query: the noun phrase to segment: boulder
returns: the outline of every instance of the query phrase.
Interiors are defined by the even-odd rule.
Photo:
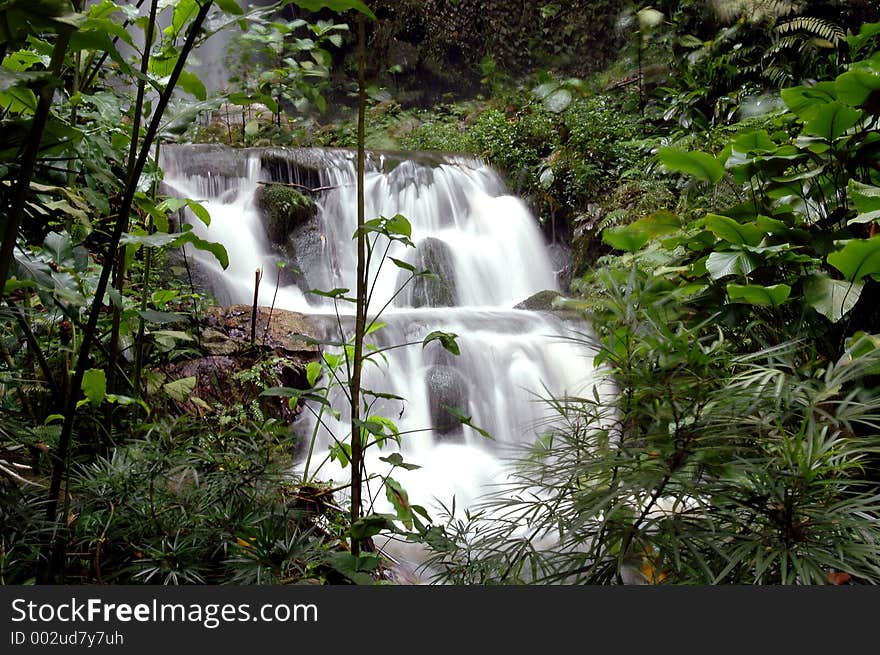
[[[410,283],[409,292],[409,304],[413,307],[449,307],[457,305],[457,288],[452,254],[449,245],[440,239],[429,237],[424,239],[418,244],[413,265],[419,270],[429,270],[436,277],[417,277]],[[401,274],[400,284],[406,279],[405,274]]]
[[[268,240],[274,244],[283,244],[295,228],[308,222],[315,215],[315,204],[313,199],[294,187],[278,183],[260,185],[256,193],[255,201],[262,213],[263,223]]]
[[[437,365],[427,369],[425,380],[427,386],[432,426],[438,441],[464,441],[463,431],[460,421],[444,407],[451,407],[464,411],[468,405],[468,382],[458,370],[452,367]]]
[[[151,389],[154,396],[160,394],[168,399],[172,412],[196,414],[207,417],[221,415],[236,405],[244,410],[256,402],[264,416],[290,422],[299,412],[299,407],[291,408],[286,398],[261,396],[262,389],[274,386],[304,388],[308,387],[305,371],[307,364],[320,358],[318,347],[309,341],[317,334],[304,315],[294,312],[264,307],[258,307],[256,338],[252,345],[250,336],[252,311],[249,305],[234,305],[227,307],[212,307],[207,310],[199,337],[201,354],[174,361],[151,373]]]

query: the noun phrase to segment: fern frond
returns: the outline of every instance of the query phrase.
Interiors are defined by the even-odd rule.
[[[845,32],[840,26],[833,22],[818,18],[803,16],[791,19],[780,24],[774,30],[780,37],[797,33],[811,37],[823,39],[831,43],[836,47],[845,37]]]
[[[777,20],[798,13],[802,8],[802,3],[789,0],[713,0],[712,5],[715,13],[719,20],[725,23],[730,23],[738,20],[742,17],[751,23],[759,23],[765,21],[773,23]]]

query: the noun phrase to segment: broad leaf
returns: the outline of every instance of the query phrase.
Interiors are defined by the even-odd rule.
[[[104,371],[100,369],[90,369],[84,373],[81,387],[82,391],[89,403],[96,406],[101,404],[106,396],[106,375]]]
[[[757,153],[772,152],[777,148],[777,144],[770,138],[766,130],[759,130],[738,135],[733,141],[732,145],[735,150],[746,154],[753,153]]]
[[[763,233],[754,223],[740,223],[728,217],[712,214],[708,214],[705,219],[705,227],[718,237],[734,245],[740,245],[757,246],[761,241],[763,237]]]
[[[207,93],[205,85],[195,74],[190,71],[182,71],[178,79],[177,86],[186,92],[192,95],[197,99],[201,101],[205,101],[207,97]]]
[[[851,223],[866,223],[880,220],[880,187],[864,184],[851,179],[849,183],[849,192],[855,206],[859,214],[848,222]]]
[[[338,13],[351,10],[355,10],[365,15],[374,20],[377,18],[362,0],[284,0],[282,6],[293,4],[312,12],[317,12],[322,9],[326,8]]]
[[[713,155],[700,151],[686,151],[668,147],[659,149],[658,156],[661,162],[671,171],[687,173],[700,180],[716,184],[724,174],[724,167]]]
[[[728,299],[732,302],[742,303],[760,306],[779,306],[787,300],[791,292],[791,287],[785,284],[780,284],[772,286],[727,284]]]
[[[816,110],[815,115],[805,121],[804,128],[806,133],[822,137],[830,141],[836,139],[856,124],[862,116],[862,112],[837,103],[829,103],[821,106]]]
[[[734,250],[736,251],[726,251],[714,252],[710,254],[706,262],[706,268],[711,278],[715,280],[732,275],[737,275],[744,276],[750,273],[757,267],[758,263],[753,255],[744,251]]]
[[[607,229],[603,231],[602,238],[605,243],[617,249],[629,252],[634,252],[640,249],[653,238],[674,232],[681,227],[680,220],[674,214],[660,211],[626,225]]]
[[[427,335],[423,341],[423,348],[433,341],[439,341],[442,347],[449,352],[455,355],[460,355],[460,349],[456,340],[458,335],[453,333],[448,333],[440,331],[433,331]]]
[[[385,514],[371,514],[360,519],[351,525],[351,536],[355,539],[368,539],[378,534],[383,531],[397,532],[398,530],[393,521],[395,517]]]
[[[215,3],[224,11],[230,14],[235,15],[241,15],[244,13],[236,0],[215,0]]]
[[[860,297],[864,286],[864,282],[851,282],[833,279],[824,274],[812,275],[804,283],[804,301],[816,311],[835,323],[853,309]]]
[[[322,365],[318,362],[310,362],[307,366],[306,370],[307,380],[310,387],[314,387],[317,381],[321,377],[322,371]]]
[[[828,263],[843,274],[848,281],[858,281],[867,276],[871,276],[880,280],[880,236],[869,239],[855,239],[844,242],[843,248],[828,255],[827,259]]]
[[[800,86],[783,89],[780,94],[787,107],[796,115],[803,120],[807,120],[815,116],[821,106],[836,101],[836,89],[833,82],[823,82],[810,87]]]
[[[852,107],[859,107],[865,104],[868,99],[880,91],[880,74],[872,70],[856,68],[842,74],[836,78],[835,83],[839,100]]]
[[[386,457],[380,457],[379,459],[396,467],[404,468],[406,470],[416,470],[422,468],[418,465],[406,463],[400,453],[393,453]]]
[[[195,389],[197,380],[195,376],[189,376],[172,381],[163,385],[163,389],[168,396],[173,400],[180,403],[186,402],[193,393]]]

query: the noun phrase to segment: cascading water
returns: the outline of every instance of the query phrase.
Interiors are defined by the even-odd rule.
[[[454,495],[457,507],[466,507],[491,483],[501,481],[505,445],[529,442],[550,411],[540,396],[592,393],[590,351],[569,339],[572,327],[551,313],[514,309],[514,305],[538,292],[559,286],[542,235],[524,202],[508,194],[498,175],[482,162],[465,156],[369,155],[365,184],[366,218],[402,214],[410,221],[415,249],[393,244],[388,254],[434,272],[439,280],[416,279],[404,292],[394,296],[406,275],[385,261],[377,278],[371,306],[373,313],[388,304],[380,319],[385,325],[371,337],[378,348],[414,344],[389,350],[365,368],[364,388],[405,399],[381,398],[372,411],[395,422],[402,434],[400,451],[405,461],[422,467],[416,471],[394,470],[393,477],[407,489],[411,502],[434,508],[433,497],[450,506]],[[231,262],[215,292],[223,301],[251,303],[255,267],[273,271],[280,257],[270,249],[254,195],[261,181],[278,181],[320,188],[315,219],[292,234],[289,246],[304,289],[291,284],[280,287],[275,306],[309,314],[328,328],[327,337],[339,338],[338,325],[351,327],[351,316],[336,320],[331,300],[307,293],[309,289],[355,288],[356,250],[352,237],[357,226],[354,153],[340,150],[246,151],[168,147],[164,156],[165,182],[175,194],[202,201],[212,216],[210,227],[193,220],[200,236],[225,244]],[[310,468],[321,479],[344,483],[349,474],[327,457],[334,433],[343,439],[350,433],[341,392],[336,406],[344,412],[337,420],[325,413]],[[424,336],[436,330],[457,334],[461,355],[455,357],[435,342],[422,347]],[[391,453],[390,448],[367,451],[367,472],[386,474],[390,466],[378,459]],[[461,422],[445,408],[453,407],[491,435],[491,441]],[[220,276],[218,265],[207,258],[203,264]],[[224,175],[216,175],[218,158],[225,158]],[[386,511],[383,491],[374,509]],[[339,312],[350,312],[346,303],[340,303]],[[306,424],[301,433],[312,434]]]

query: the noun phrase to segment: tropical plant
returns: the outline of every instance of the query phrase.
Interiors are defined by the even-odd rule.
[[[696,323],[664,280],[634,269],[603,274],[604,297],[588,306],[598,332],[597,376],[607,375],[618,390],[614,398],[594,397],[548,399],[558,416],[512,469],[511,480],[463,517],[451,513],[442,534],[433,540],[433,554],[427,563],[440,580],[461,584],[583,583],[716,584],[808,584],[847,581],[876,584],[880,578],[880,534],[877,530],[877,495],[870,471],[875,462],[879,406],[870,382],[879,361],[873,336],[853,340],[843,357],[826,365],[821,359],[803,359],[803,345],[790,343],[740,356],[710,321]]]

